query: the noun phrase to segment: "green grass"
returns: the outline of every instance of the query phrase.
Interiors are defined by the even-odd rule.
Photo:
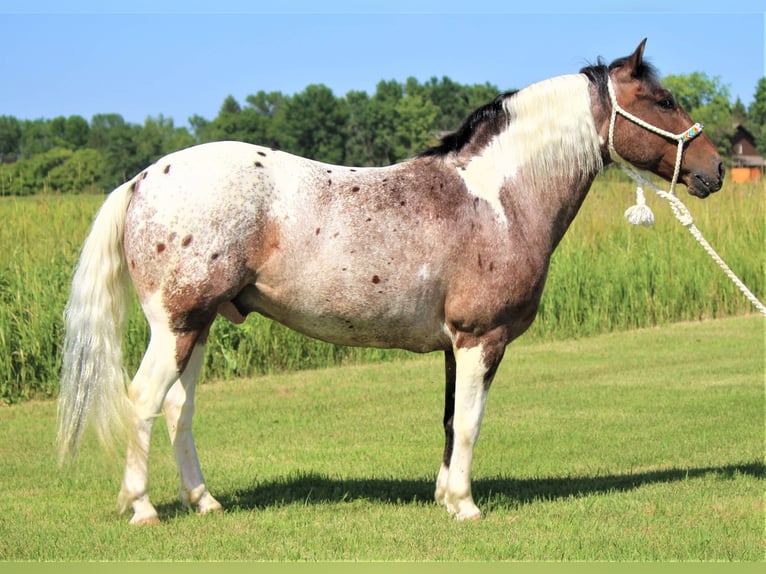
[[[538,319],[525,337],[539,340],[562,339],[619,330],[752,312],[752,306],[679,224],[674,220],[667,205],[654,197],[648,197],[658,219],[655,228],[634,228],[623,221],[622,213],[633,201],[634,185],[609,174],[598,179],[573,225],[554,255]],[[57,394],[63,309],[68,295],[72,270],[92,219],[103,198],[99,196],[40,196],[25,198],[0,198],[0,327],[0,402],[13,403],[36,397],[52,397]],[[260,317],[250,317],[241,328],[219,319],[213,326],[202,379],[217,379],[383,360],[400,360],[408,355],[403,352],[345,348],[310,340]],[[750,289],[763,299],[766,294],[764,247],[766,240],[766,187],[763,182],[746,185],[727,184],[721,192],[701,202],[682,193],[703,233]],[[129,372],[135,371],[146,346],[149,331],[138,306],[130,314],[124,351]]]
[[[0,517],[0,560],[304,560],[493,561],[497,560],[756,561],[764,560],[764,318],[751,316],[698,322],[553,342],[525,341],[511,346],[491,390],[474,469],[474,496],[486,515],[479,522],[457,523],[431,500],[441,452],[442,360],[437,354],[400,362],[327,369],[205,384],[199,388],[195,432],[207,483],[226,508],[223,515],[199,517],[183,511],[177,501],[176,471],[163,422],[156,425],[151,460],[152,496],[163,522],[149,528],[130,527],[114,510],[122,463],[104,462],[91,438],[87,441],[77,470],[60,471],[54,464],[55,403],[36,400],[0,409],[0,482],[4,505]]]

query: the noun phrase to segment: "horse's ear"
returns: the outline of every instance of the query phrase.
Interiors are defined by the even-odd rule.
[[[616,75],[621,79],[627,81],[641,75],[643,64],[643,54],[647,39],[648,38],[644,38],[637,47],[633,53],[625,59],[625,63],[618,69]]]

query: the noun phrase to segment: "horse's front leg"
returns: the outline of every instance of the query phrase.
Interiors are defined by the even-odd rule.
[[[504,344],[478,341],[476,345],[469,347],[455,346],[454,350],[445,352],[446,381],[444,427],[445,431],[445,444],[444,457],[437,480],[435,496],[437,502],[445,505],[450,514],[459,520],[479,518],[481,513],[473,501],[471,489],[471,472],[474,446],[478,438],[488,391],[504,350]]]

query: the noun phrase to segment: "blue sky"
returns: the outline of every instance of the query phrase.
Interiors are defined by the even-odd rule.
[[[339,97],[351,90],[373,91],[380,80],[441,77],[468,84],[490,82],[502,90],[518,88],[551,76],[574,72],[601,57],[608,61],[630,53],[643,37],[648,37],[646,55],[663,75],[701,72],[717,78],[747,105],[752,101],[758,79],[765,75],[764,2],[745,0],[724,12],[725,3],[702,0],[687,2],[570,0],[562,2],[538,0],[531,9],[509,1],[395,0],[366,2],[285,0],[270,3],[221,0],[216,2],[143,0],[122,1],[74,0],[68,1],[0,0],[0,114],[32,119],[77,114],[89,119],[96,113],[119,113],[129,122],[142,123],[147,116],[165,115],[183,126],[194,113],[212,120],[227,94],[240,101],[260,90],[296,93],[313,83],[324,83]]]

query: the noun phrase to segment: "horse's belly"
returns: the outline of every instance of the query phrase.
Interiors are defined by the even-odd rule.
[[[444,329],[443,305],[426,291],[417,290],[412,292],[386,293],[384,289],[379,289],[373,294],[345,289],[313,285],[313,289],[290,287],[283,288],[268,286],[259,283],[253,288],[246,289],[236,301],[241,310],[258,312],[306,335],[328,342],[342,345],[387,348],[399,348],[419,352],[427,352],[444,348],[450,342]]]

